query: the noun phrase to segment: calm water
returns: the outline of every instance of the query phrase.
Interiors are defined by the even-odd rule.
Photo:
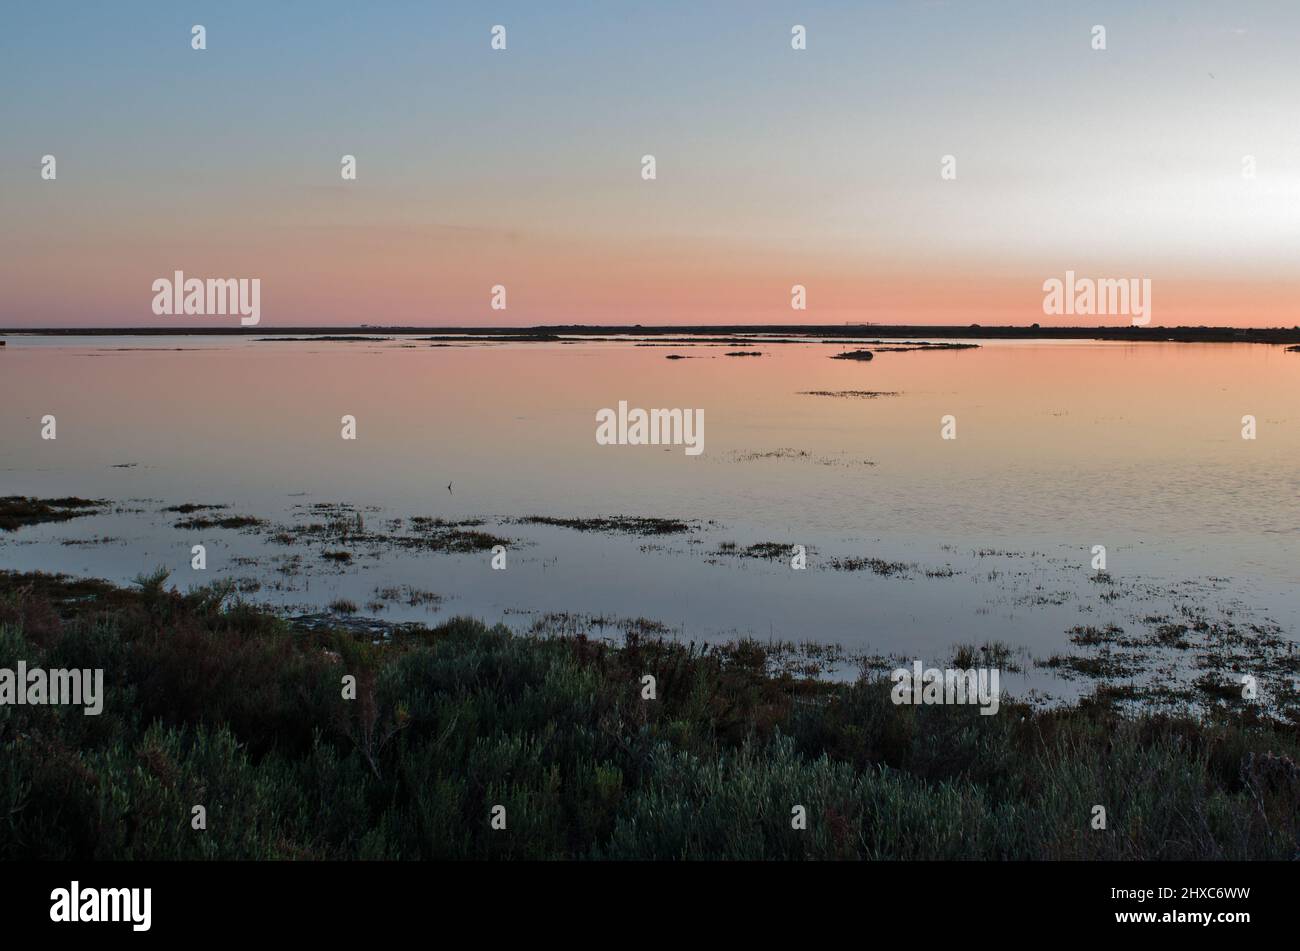
[[[164,564],[181,587],[227,577],[262,584],[250,599],[314,611],[342,596],[364,605],[379,586],[411,585],[444,597],[436,607],[388,603],[377,617],[430,621],[463,613],[527,629],[548,613],[655,619],[683,637],[708,640],[748,634],[943,660],[953,644],[1002,640],[1042,657],[1068,646],[1065,632],[1074,625],[1135,624],[1144,616],[1191,606],[1209,615],[1276,623],[1292,639],[1300,629],[1300,355],[1261,345],[986,342],[977,351],[879,352],[870,364],[828,359],[845,348],[823,344],[641,347],[625,342],[435,346],[411,339],[369,343],[287,342],[201,338],[10,338],[0,353],[0,495],[76,495],[113,500],[114,513],[0,535],[0,568],[64,570],[122,581]],[[370,528],[413,516],[485,520],[484,530],[512,538],[507,571],[491,571],[488,553],[361,552],[344,568],[320,558],[321,544],[280,545],[266,532],[179,530],[163,507],[185,502],[228,503],[229,511],[290,524],[309,520],[304,507],[320,503],[353,505]],[[704,453],[692,458],[679,447],[597,446],[594,413],[623,399],[635,407],[700,407],[705,414]],[[647,537],[503,522],[533,516],[643,515],[699,520],[690,534]],[[808,570],[724,552],[725,542],[802,544],[810,548]],[[831,569],[831,558],[868,557],[911,565],[893,575]],[[1090,581],[1091,547],[1104,544],[1114,587]],[[1053,692],[1070,690],[1031,666],[1020,685]],[[802,394],[809,391],[896,391],[873,400]],[[189,569],[190,545],[207,544],[208,572]],[[340,439],[342,415],[357,417],[359,439]],[[58,439],[39,438],[43,415],[57,416]],[[940,418],[956,416],[957,440],[940,439]],[[1258,439],[1240,438],[1245,414],[1258,419]],[[762,350],[762,358],[726,357],[735,349]]]

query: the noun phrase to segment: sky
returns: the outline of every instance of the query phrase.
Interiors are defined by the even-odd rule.
[[[1129,317],[1044,315],[1044,281],[1065,276],[1150,280],[1152,325],[1298,326],[1300,317],[1300,3],[1167,0],[1139,4],[1045,0],[818,2],[246,2],[12,3],[0,9],[0,327],[234,326],[235,316],[154,315],[152,282],[173,276],[260,279],[262,326],[788,323],[1129,324]],[[191,49],[192,25],[206,27],[206,50]],[[343,155],[356,156],[356,181],[341,178]],[[790,308],[794,284],[806,287],[806,310]],[[806,50],[791,49],[793,25],[806,27]],[[506,50],[491,49],[491,28],[506,27]],[[506,288],[506,309],[492,309],[494,285]],[[43,156],[55,156],[56,179],[42,178]],[[1093,49],[1093,26],[1105,26],[1106,49]],[[643,179],[642,156],[655,156],[655,179]],[[956,178],[941,176],[944,155],[954,157]]]

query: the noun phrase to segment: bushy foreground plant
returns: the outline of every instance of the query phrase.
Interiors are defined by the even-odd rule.
[[[885,683],[830,685],[770,674],[763,648],[749,641],[714,649],[632,637],[619,648],[582,638],[532,639],[460,619],[377,646],[341,631],[303,633],[215,588],[178,594],[158,575],[140,579],[138,591],[45,575],[0,575],[0,667],[104,668],[104,714],[88,718],[79,707],[0,705],[0,857],[11,859],[352,859],[816,859],[1295,858],[1300,821],[1296,727],[1236,713],[1211,721],[1165,715],[1126,719],[1097,705],[1044,712],[1005,702],[994,717],[968,707],[896,707]],[[498,803],[506,809],[507,830],[492,830],[488,811]],[[641,676],[656,676],[658,700],[641,700]],[[357,699],[342,698],[342,676],[357,677]],[[1089,824],[1097,803],[1108,811],[1105,831]],[[206,808],[206,830],[191,828],[194,805]],[[806,810],[807,829],[791,828],[793,806]]]

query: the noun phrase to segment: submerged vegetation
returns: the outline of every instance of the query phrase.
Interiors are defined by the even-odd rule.
[[[941,351],[979,349],[981,345],[965,343],[918,341],[908,341],[904,343],[888,343],[882,340],[867,341],[875,346],[875,352],[894,353],[921,351]],[[873,350],[859,349],[833,355],[832,359],[867,361],[873,359]]]
[[[947,564],[940,566],[925,566],[912,562],[892,561],[874,556],[859,557],[855,556],[830,558],[825,564],[832,570],[843,572],[869,571],[880,577],[912,578],[920,575],[930,579],[952,578],[957,575],[956,570]]]
[[[94,514],[109,503],[103,501],[70,497],[45,499],[17,496],[0,497],[0,531],[13,531],[19,528],[42,523],[67,521],[82,516]]]
[[[197,530],[214,528],[243,529],[255,534],[265,534],[268,541],[282,546],[319,545],[319,558],[338,566],[351,565],[363,554],[376,557],[386,551],[401,549],[448,553],[470,553],[490,550],[498,545],[508,545],[512,540],[480,530],[484,523],[479,518],[453,521],[427,516],[414,516],[408,519],[389,519],[378,529],[367,526],[364,512],[346,503],[316,503],[295,507],[298,520],[291,523],[273,523],[258,517],[218,514],[226,505],[186,503],[162,511],[184,513],[211,512],[174,523],[176,529]]]
[[[763,542],[755,543],[740,549],[736,542],[725,541],[720,543],[715,555],[772,560],[778,560],[791,557],[796,549],[794,543]]]
[[[214,528],[228,529],[232,530],[252,528],[265,524],[263,520],[251,516],[229,515],[227,516],[201,516],[176,522],[174,528],[185,530],[204,530]]]
[[[1300,740],[1296,723],[1270,717],[1239,699],[1202,714],[1124,717],[1102,701],[1042,711],[1005,700],[996,715],[982,717],[977,706],[895,706],[888,681],[866,677],[853,684],[829,684],[775,669],[767,647],[751,641],[704,648],[629,632],[617,647],[581,635],[526,638],[461,618],[435,628],[407,626],[382,643],[342,626],[301,628],[231,598],[229,586],[177,593],[159,571],[133,589],[39,574],[0,574],[0,667],[97,668],[104,670],[103,713],[85,717],[80,707],[0,705],[0,853],[3,859],[385,858],[1072,859],[1293,859],[1300,830]],[[992,660],[1006,651],[998,644],[958,649],[961,660]],[[195,804],[206,808],[207,829],[190,828]],[[507,829],[492,830],[489,815],[504,806]],[[342,698],[343,677],[356,677],[356,699]],[[1091,827],[1096,804],[1106,807],[1106,829]],[[794,807],[806,810],[807,829],[791,828]],[[642,699],[646,674],[656,677],[655,699]]]
[[[283,336],[263,338],[257,338],[257,342],[383,342],[393,340],[391,337],[355,335],[317,335],[319,336],[295,337],[289,337]]]
[[[680,519],[638,516],[604,516],[583,518],[567,517],[554,517],[533,515],[514,519],[517,523],[544,525],[587,532],[620,533],[643,535],[681,534],[692,531],[693,527],[691,523]]]
[[[804,395],[856,399],[874,399],[882,397],[889,397],[901,395],[896,391],[873,391],[851,390],[830,391],[822,390],[814,390],[810,391],[800,391],[798,395]]]
[[[916,341],[903,344],[890,344],[877,348],[878,352],[904,352],[919,351],[980,349],[980,344],[944,342]],[[874,343],[884,343],[882,340]]]

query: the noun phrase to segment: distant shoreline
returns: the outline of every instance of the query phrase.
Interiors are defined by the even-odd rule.
[[[1077,339],[1161,342],[1233,342],[1300,345],[1300,328],[1164,327],[1137,326],[1103,327],[1078,327],[947,325],[847,325],[544,325],[524,327],[398,326],[173,327],[169,328],[128,327],[116,328],[0,328],[0,337],[22,335],[51,336],[164,336],[391,335],[455,335],[487,338],[510,337],[517,341],[561,336],[580,337],[613,335],[666,336],[768,335],[807,338],[868,339],[947,338],[1012,339]]]

